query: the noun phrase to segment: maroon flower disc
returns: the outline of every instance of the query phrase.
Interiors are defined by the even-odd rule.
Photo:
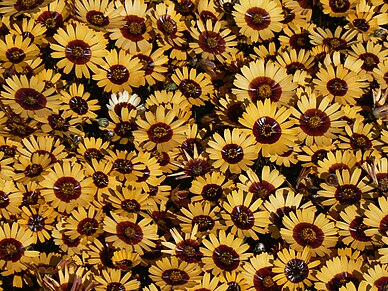
[[[67,203],[71,201],[79,198],[81,194],[81,189],[82,189],[81,185],[77,180],[72,177],[60,177],[54,184],[53,188],[55,196],[62,201]]]
[[[293,230],[293,237],[298,244],[304,247],[306,246],[310,246],[312,248],[317,248],[321,246],[324,240],[325,235],[321,229],[315,225],[308,223],[303,222],[296,225],[295,226]]]
[[[220,245],[214,249],[212,257],[214,262],[221,270],[229,272],[234,270],[237,269],[240,263],[240,258],[238,254],[233,248],[226,245]]]
[[[173,131],[171,127],[168,124],[161,122],[158,123],[150,125],[152,126],[148,129],[147,133],[149,140],[155,143],[160,143],[167,142],[171,139],[173,135]]]
[[[86,13],[86,18],[87,22],[97,27],[104,27],[108,25],[109,25],[109,17],[105,16],[104,15],[102,12],[93,10],[91,10]]]
[[[74,40],[69,42],[65,48],[65,54],[68,60],[75,64],[79,65],[83,65],[87,63],[91,59],[92,53],[90,46],[85,42],[81,40]]]
[[[284,273],[286,277],[290,282],[294,283],[298,283],[302,282],[307,278],[309,273],[309,269],[307,264],[305,261],[298,259],[295,259],[297,258],[289,260],[285,266]]]
[[[107,77],[112,83],[117,85],[121,85],[128,81],[129,79],[129,75],[130,75],[128,70],[125,66],[121,65],[112,65],[107,71]]]
[[[99,224],[97,220],[93,218],[84,218],[78,223],[77,230],[81,235],[91,236],[92,235],[98,230],[99,226]]]
[[[249,26],[255,30],[261,30],[265,29],[269,26],[271,22],[271,18],[269,13],[265,10],[259,7],[252,7],[247,10],[244,17],[245,21],[248,25]]]
[[[304,132],[310,136],[323,136],[327,131],[330,127],[331,123],[330,119],[325,112],[322,111],[318,109],[308,109],[300,118],[300,127]]]
[[[41,93],[31,88],[21,88],[16,91],[14,96],[15,100],[23,109],[28,110],[39,110],[45,108],[47,101],[46,97]]]
[[[162,275],[162,279],[169,285],[174,286],[179,285],[183,285],[187,283],[189,281],[190,277],[186,272],[178,269],[171,269],[163,271]]]
[[[276,120],[272,118],[267,116],[263,116],[256,120],[256,121],[253,126],[253,134],[255,137],[257,142],[263,144],[274,144],[280,139],[282,132],[281,128],[279,124]]]
[[[231,164],[236,164],[242,160],[244,156],[243,148],[240,146],[236,144],[227,144],[222,148],[221,153],[222,158],[228,163]]]
[[[124,221],[126,222],[121,222],[116,225],[116,229],[117,235],[120,239],[126,243],[131,245],[135,245],[141,242],[143,238],[143,232],[141,228],[141,227],[134,223],[129,221]]]
[[[146,28],[145,19],[141,17],[139,17],[135,15],[129,15],[125,17],[126,22],[124,26],[120,29],[122,36],[134,42],[138,42],[144,39],[143,35],[146,31]]]
[[[231,215],[231,219],[236,226],[240,229],[244,230],[248,230],[252,228],[254,225],[255,220],[253,212],[247,207],[243,205],[239,205],[234,207],[230,215]]]
[[[282,94],[282,90],[280,85],[272,79],[268,77],[257,77],[251,81],[248,87],[248,94],[253,102],[262,101],[266,99],[269,99],[274,102],[280,101],[279,100]]]

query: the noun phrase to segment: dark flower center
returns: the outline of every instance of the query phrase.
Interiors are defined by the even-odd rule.
[[[374,286],[376,287],[378,291],[387,291],[388,289],[388,276],[383,276],[381,277],[374,282]]]
[[[126,289],[124,285],[118,282],[110,282],[112,283],[108,283],[106,289],[108,291],[125,291]]]
[[[107,71],[107,78],[113,83],[119,85],[121,85],[129,80],[129,72],[127,68],[125,66],[121,65],[112,65]]]
[[[143,67],[142,69],[145,71],[145,75],[150,75],[153,73],[155,65],[154,60],[150,57],[146,55],[140,54],[136,55],[136,56],[140,61],[142,63]]]
[[[193,159],[187,162],[184,168],[184,170],[185,174],[191,177],[195,177],[204,175],[205,174],[210,171],[211,167],[211,166],[206,160],[198,158],[199,159]]]
[[[160,143],[167,142],[172,139],[173,134],[173,130],[168,124],[160,122],[152,125],[151,126],[147,132],[147,133],[149,140],[155,143]]]
[[[56,114],[53,114],[47,117],[50,127],[54,130],[62,131],[64,132],[68,131],[70,126],[69,122],[60,116]]]
[[[367,136],[366,136],[362,134],[354,133],[350,139],[350,144],[353,149],[359,149],[364,150],[368,149],[372,147],[372,143]]]
[[[321,136],[325,134],[330,127],[331,123],[330,119],[326,114],[326,113],[318,109],[308,109],[300,118],[300,128],[307,134],[311,136]]]
[[[209,231],[212,230],[215,225],[215,221],[209,216],[205,215],[197,215],[199,216],[195,216],[192,220],[192,223],[193,227],[196,223],[198,226],[198,230],[201,232]]]
[[[159,18],[157,21],[157,26],[160,31],[166,36],[164,37],[169,37],[174,38],[176,35],[177,31],[177,27],[176,23],[170,16],[166,14],[159,17]]]
[[[78,224],[77,231],[82,235],[90,236],[94,234],[98,229],[98,222],[96,219],[92,218],[83,218]]]
[[[264,144],[271,144],[275,143],[280,139],[282,131],[280,126],[278,122],[274,119],[270,117],[266,116],[264,116],[256,120],[255,124],[253,126],[253,133],[255,137],[257,142]]]
[[[325,236],[323,232],[320,228],[315,225],[308,223],[303,222],[296,225],[293,230],[293,236],[296,242],[300,245],[304,247],[309,246],[313,248],[317,248],[321,246],[323,242]]]
[[[231,213],[231,218],[234,224],[240,229],[246,230],[251,229],[254,225],[255,220],[253,212],[247,207],[243,205],[239,205],[234,207]]]
[[[354,21],[352,22],[355,27],[364,32],[368,31],[370,27],[369,23],[364,19],[354,19],[356,20],[352,20]]]
[[[275,281],[273,279],[274,274],[271,267],[265,267],[256,271],[253,278],[253,283],[256,291],[280,291],[281,287],[277,285]]]
[[[165,270],[162,274],[162,279],[169,285],[174,286],[179,285],[183,285],[187,283],[189,281],[190,277],[186,272],[178,269],[168,269],[170,270]]]
[[[5,238],[0,241],[0,260],[16,262],[23,256],[25,249],[24,251],[24,246],[18,241],[12,238]]]
[[[191,157],[194,156],[194,146],[196,146],[198,152],[202,152],[203,151],[203,147],[202,145],[197,138],[189,138],[184,141],[183,141],[181,146],[182,150],[186,151]]]
[[[137,177],[139,178],[135,181],[139,183],[142,182],[146,181],[150,176],[150,171],[148,167],[146,165],[144,170],[142,170],[143,176],[139,177]]]
[[[343,80],[338,78],[335,78],[328,81],[326,86],[329,93],[335,96],[343,96],[347,93],[348,89],[348,87],[347,83]]]
[[[23,61],[25,57],[25,54],[23,50],[19,48],[15,47],[7,49],[6,53],[5,53],[7,58],[10,62],[15,63],[13,64],[19,63]]]
[[[355,204],[361,200],[362,194],[361,190],[356,186],[351,184],[345,184],[347,185],[342,185],[338,186],[335,193],[335,197],[340,204],[343,205],[351,205]]]
[[[335,38],[326,38],[323,40],[323,44],[328,46],[332,49],[336,51],[340,51],[341,50],[346,49],[347,45],[347,42],[344,40],[339,38],[333,37]]]
[[[284,20],[280,22],[287,24],[291,22],[291,21],[295,19],[295,13],[291,11],[293,10],[284,6],[282,6],[282,8],[283,12],[282,10],[284,16]]]
[[[133,262],[131,260],[125,259],[123,260],[122,260],[115,262],[114,267],[123,271],[129,271],[133,266]]]
[[[329,5],[333,12],[338,13],[342,13],[346,12],[349,8],[350,6],[350,2],[347,0],[329,0]]]
[[[62,201],[66,202],[70,202],[70,200],[74,200],[79,198],[81,194],[81,184],[76,180],[72,177],[60,177],[54,184],[53,188],[55,196]]]
[[[179,88],[182,93],[185,97],[198,98],[202,94],[202,90],[199,84],[194,81],[185,79],[187,80],[184,80],[180,83]]]
[[[195,4],[190,0],[181,0],[177,2],[176,7],[176,11],[184,16],[187,16],[193,13],[193,11],[195,8]]]
[[[196,263],[200,262],[203,255],[199,250],[199,244],[200,243],[195,240],[189,239],[187,239],[177,243],[176,250],[176,256],[180,259],[186,262],[191,263]]]
[[[15,4],[13,5],[15,9],[15,10],[20,11],[31,10],[36,8],[45,1],[43,0],[17,0]]]
[[[306,69],[303,63],[297,62],[293,62],[291,63],[287,65],[286,64],[287,74],[289,74],[294,75],[296,71],[304,70]]]
[[[341,287],[345,286],[348,282],[352,282],[356,284],[358,283],[358,279],[351,273],[346,272],[342,272],[335,275],[326,285],[329,291],[336,291],[340,289]]]
[[[232,164],[236,164],[242,160],[244,156],[243,148],[240,146],[236,144],[227,144],[222,148],[221,153],[222,157],[227,163]]]
[[[141,205],[134,199],[127,199],[121,202],[121,208],[125,211],[129,213],[137,213],[140,211]]]
[[[100,171],[96,171],[98,172],[93,173],[92,177],[93,179],[93,183],[94,183],[96,187],[100,188],[104,188],[108,186],[109,182],[109,180],[108,176],[104,173]]]
[[[27,166],[24,171],[25,176],[31,178],[38,176],[42,173],[43,169],[43,167],[39,164],[32,164]]]
[[[303,32],[299,34],[295,34],[290,37],[289,43],[291,47],[292,48],[298,51],[301,49],[309,50],[312,46],[310,42],[309,35],[309,33],[307,32]]]
[[[280,98],[282,94],[282,90],[279,84],[272,79],[268,77],[257,77],[251,81],[248,87],[248,94],[253,102],[259,101],[263,101],[266,99],[271,99],[271,101],[275,102],[279,101]]]
[[[31,231],[36,232],[43,230],[45,225],[45,218],[43,217],[39,214],[34,214],[29,217],[27,225]]]
[[[86,100],[85,100],[81,97],[77,96],[73,96],[69,101],[69,105],[70,109],[79,115],[85,115],[88,111],[89,108]]]
[[[359,54],[359,58],[364,61],[362,68],[363,69],[370,72],[371,71],[372,71],[377,67],[380,62],[379,57],[372,53],[365,53],[360,55]]]
[[[237,102],[229,106],[228,107],[225,113],[229,120],[234,123],[237,124],[240,117],[242,117],[242,116],[244,112],[243,105],[244,105],[243,102]]]
[[[47,28],[47,30],[45,34],[48,36],[52,36],[53,35],[57,32],[58,28],[63,26],[64,23],[63,18],[61,14],[55,11],[43,11],[45,12],[41,13],[37,19],[37,21]]]
[[[117,123],[114,129],[114,131],[118,136],[123,137],[131,137],[132,135],[133,130],[137,129],[137,127],[135,123],[127,121],[122,121],[119,123]]]
[[[81,40],[74,40],[69,42],[65,48],[65,54],[68,60],[74,63],[74,64],[81,65],[86,64],[91,59],[92,53],[90,46],[85,42]]]
[[[238,268],[238,267],[240,263],[240,259],[238,254],[233,248],[226,245],[220,245],[214,249],[212,257],[214,262],[217,266],[218,267],[224,271],[232,271]]]
[[[109,17],[105,16],[104,15],[103,13],[99,11],[92,10],[87,12],[86,17],[87,22],[88,22],[93,25],[99,27],[104,27],[108,25],[109,23]]]
[[[199,36],[199,40],[198,42],[203,51],[214,54],[221,54],[225,51],[226,43],[222,36],[219,33],[211,31],[205,31]]]
[[[143,239],[143,232],[141,228],[141,227],[134,223],[129,221],[124,221],[126,222],[121,222],[117,224],[116,228],[117,236],[123,241],[128,244],[133,245],[140,243]]]
[[[140,41],[144,39],[143,35],[146,31],[146,28],[145,19],[141,17],[139,17],[135,15],[130,15],[125,17],[126,23],[120,30],[122,34],[125,38],[129,39],[132,41],[136,42]]]
[[[248,190],[250,192],[254,194],[254,198],[256,199],[260,198],[264,200],[265,200],[267,196],[275,190],[275,187],[271,184],[268,182],[264,180],[260,181],[262,182],[253,182],[250,186]]]
[[[131,161],[123,159],[119,159],[115,160],[115,161],[113,165],[114,170],[115,169],[122,174],[129,174],[132,172],[133,168],[133,164]]]
[[[201,194],[205,200],[216,202],[220,197],[221,198],[223,192],[222,187],[216,184],[208,184],[203,187]]]
[[[289,261],[288,261],[285,267],[284,272],[285,275],[288,280],[293,283],[298,283],[302,282],[307,278],[309,273],[309,269],[307,263],[302,260],[294,258]]]
[[[269,13],[265,10],[261,8],[257,7],[252,7],[247,10],[244,17],[245,21],[248,25],[249,26],[255,30],[262,30],[266,28],[270,25],[271,21],[271,18]]]
[[[378,183],[378,189],[382,191],[385,194],[388,190],[388,174],[386,173],[380,173],[376,174],[376,175]]]
[[[90,148],[85,151],[84,156],[85,159],[90,162],[93,160],[91,159],[97,159],[95,160],[100,161],[104,156],[104,154],[99,150],[95,148]]]
[[[38,191],[28,191],[24,193],[23,194],[23,201],[22,205],[28,206],[29,205],[34,205],[38,203],[38,200],[40,192]],[[0,191],[0,208],[2,208],[1,205],[2,201],[1,196],[2,196]]]
[[[201,11],[199,16],[200,18],[205,24],[208,19],[210,19],[211,20],[213,25],[218,21],[218,20],[217,16],[212,13],[213,12],[206,10],[202,10],[204,11]]]
[[[31,88],[20,88],[22,89],[18,89],[15,93],[15,100],[23,109],[28,110],[39,110],[45,108],[47,101],[46,97],[41,93]]]
[[[356,240],[364,242],[368,242],[372,239],[365,234],[365,229],[366,231],[367,227],[363,222],[363,218],[361,217],[356,217],[356,218],[352,220],[352,221],[349,225],[349,231],[352,237]]]
[[[4,154],[4,158],[13,157],[16,155],[16,147],[14,146],[5,145],[1,145],[0,148],[0,152],[3,152]]]

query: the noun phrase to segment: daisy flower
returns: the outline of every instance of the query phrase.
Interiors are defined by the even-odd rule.
[[[56,221],[56,217],[54,213],[53,214],[54,209],[45,205],[41,205],[37,208],[28,207],[22,207],[21,217],[18,221],[19,225],[27,227],[32,233],[33,243],[44,243],[52,238],[50,234],[54,227],[53,225]]]
[[[138,265],[141,261],[140,255],[124,249],[120,250],[114,251],[112,258],[112,262],[115,268],[126,272],[130,270],[134,267]]]
[[[109,141],[105,141],[105,142],[100,138],[90,137],[86,137],[82,139],[82,140],[78,145],[77,151],[78,155],[78,157],[90,163],[92,162],[92,159],[96,159],[98,161],[102,160],[107,154],[107,150],[109,146]]]
[[[336,59],[340,55],[334,55],[333,62],[328,56],[325,60],[325,66],[320,68],[312,82],[316,85],[316,90],[324,96],[329,96],[337,102],[344,105],[346,104],[355,105],[356,103],[356,99],[360,98],[364,92],[363,88],[367,87],[368,83],[362,77],[361,73],[357,73],[358,67],[362,63],[356,62],[352,63],[351,57],[348,57],[349,63],[342,64]]]
[[[224,193],[224,191],[233,185],[233,180],[227,180],[226,175],[221,172],[214,171],[211,173],[207,173],[202,177],[200,176],[195,178],[192,182],[191,186],[189,190],[192,193],[198,195],[191,198],[192,202],[201,201],[208,201],[218,203],[221,199]]]
[[[177,118],[177,111],[173,110],[168,110],[163,107],[159,106],[154,113],[151,111],[145,111],[145,119],[138,118],[136,122],[140,129],[133,131],[134,138],[136,145],[150,151],[155,148],[159,151],[168,151],[182,143],[184,140],[184,132],[188,129],[185,124],[185,120]]]
[[[100,110],[100,105],[98,105],[98,100],[94,99],[89,100],[90,98],[90,92],[85,92],[85,88],[83,84],[72,83],[69,87],[68,91],[62,90],[60,92],[61,96],[61,100],[64,104],[61,105],[64,111],[64,117],[68,117],[85,119],[87,121],[90,119],[97,118],[97,114],[94,112]]]
[[[23,195],[18,190],[15,186],[13,181],[8,181],[0,180],[0,217],[4,219],[10,219],[10,214],[15,215],[16,215],[22,211],[18,208],[22,203]]]
[[[77,238],[73,240],[64,234],[64,230],[61,225],[61,223],[57,223],[55,229],[51,232],[51,236],[55,245],[57,245],[61,251],[71,256],[75,254],[79,255],[87,250],[88,250],[88,246],[86,244],[82,243],[80,238],[77,237]]]
[[[267,157],[274,154],[281,154],[288,151],[288,147],[293,146],[296,138],[295,130],[289,127],[293,126],[291,121],[285,121],[289,118],[290,112],[286,107],[277,108],[277,104],[266,98],[264,102],[258,100],[257,104],[250,104],[239,121],[246,128],[246,132],[253,135],[257,142],[257,146],[263,156]]]
[[[40,23],[47,28],[46,29],[45,35],[51,37],[57,32],[59,28],[63,28],[66,20],[69,15],[69,10],[67,4],[65,0],[55,0],[50,2],[47,6],[41,7],[37,13],[33,14],[35,21]]]
[[[69,117],[65,118],[62,116],[66,113],[61,112],[60,114],[54,114],[56,113],[51,114],[45,118],[41,118],[37,117],[36,118],[41,124],[41,129],[44,133],[62,137],[72,135],[80,136],[84,136],[86,134],[76,127],[82,121],[78,119],[72,119]]]
[[[4,68],[8,69],[12,67],[18,72],[22,72],[27,65],[26,61],[31,60],[37,57],[40,53],[38,47],[33,43],[32,43],[31,39],[25,38],[21,35],[7,34],[4,40],[0,40],[0,60]]]
[[[176,70],[175,74],[171,76],[172,81],[177,85],[179,90],[188,100],[192,105],[197,106],[201,106],[205,105],[204,101],[210,100],[208,95],[213,91],[213,87],[210,79],[207,74],[201,73],[197,73],[196,69],[192,68],[188,70],[187,65],[180,70]]]
[[[105,31],[109,29],[117,28],[125,24],[124,23],[121,14],[123,6],[115,7],[114,2],[109,2],[109,0],[105,0],[101,1],[97,0],[93,0],[86,2],[80,0],[76,0],[74,5],[75,5],[77,16],[79,20],[83,22],[88,24],[92,28],[98,30]]]
[[[366,207],[368,207],[365,212],[365,216],[364,223],[369,228],[365,230],[365,234],[371,237],[379,245],[382,243],[380,237],[388,235],[388,214],[386,214],[386,210],[388,206],[388,199],[384,197],[378,197],[378,205],[371,203]]]
[[[226,272],[222,273],[219,275],[220,281],[222,284],[221,286],[228,287],[226,288],[236,290],[246,291],[249,289],[249,285],[248,285],[246,280],[243,276],[240,271],[233,271],[231,272]]]
[[[321,0],[324,15],[325,14],[327,14],[332,17],[341,17],[346,16],[349,14],[354,13],[354,11],[352,11],[353,7],[358,3],[354,0]]]
[[[123,108],[118,116],[114,111],[109,111],[109,116],[113,122],[109,122],[108,126],[105,129],[114,133],[112,140],[114,142],[118,141],[122,144],[126,144],[133,142],[133,133],[138,127],[135,122],[135,118],[137,113],[133,110],[129,111],[129,108]]]
[[[153,201],[149,194],[143,192],[141,188],[131,187],[133,188],[121,187],[112,191],[107,195],[106,200],[111,202],[115,213],[122,216],[130,216],[133,214],[139,214],[144,216],[147,211],[152,209],[151,205]]]
[[[164,258],[158,261],[153,265],[149,268],[150,277],[163,291],[170,290],[176,290],[181,288],[186,289],[195,286],[197,281],[201,279],[200,275],[202,272],[198,265],[180,261],[175,256],[170,258]]]
[[[284,183],[285,178],[278,170],[274,169],[271,171],[269,166],[265,166],[262,168],[261,177],[259,177],[253,170],[249,169],[246,172],[246,176],[242,174],[238,177],[241,183],[237,184],[238,188],[244,191],[252,193],[254,196],[254,200],[258,199],[260,198],[264,200]]]
[[[306,247],[300,252],[296,252],[292,249],[289,250],[285,248],[278,252],[277,258],[273,261],[274,266],[271,270],[276,274],[273,279],[278,285],[283,285],[283,289],[287,288],[290,290],[297,290],[301,289],[303,290],[305,286],[312,287],[312,281],[316,280],[313,275],[314,268],[318,266],[321,262],[318,260],[310,262],[311,255],[310,254],[310,247]]]
[[[121,113],[122,108],[127,108],[131,110],[136,110],[140,112],[144,109],[144,107],[141,103],[142,101],[140,97],[136,94],[129,95],[129,91],[123,90],[125,91],[114,93],[112,93],[109,99],[109,104],[106,105],[108,109],[108,110],[113,111],[118,115],[122,114]]]
[[[179,90],[173,91],[167,91],[164,90],[160,91],[156,91],[146,99],[146,105],[147,109],[152,110],[156,110],[157,107],[162,106],[169,110],[171,109],[177,111],[178,117],[188,121],[192,114],[191,109],[192,105],[190,104],[188,100]]]
[[[176,11],[175,2],[171,2],[165,3],[163,2],[156,5],[156,6],[152,12],[151,17],[152,23],[152,27],[156,33],[160,35],[164,43],[169,44],[169,46],[182,45],[184,41],[183,36],[183,32],[186,28],[185,22],[183,20],[181,14]]]
[[[102,226],[102,222],[104,215],[101,209],[96,209],[92,204],[87,210],[83,207],[79,207],[71,212],[71,216],[65,218],[62,224],[64,228],[64,234],[73,240],[76,239],[81,239],[84,244],[88,241],[93,241],[97,237],[103,232]]]
[[[378,67],[373,70],[373,75],[375,79],[378,83],[382,90],[386,90],[388,87],[388,60],[384,60],[377,65],[377,66]]]
[[[49,171],[51,160],[49,154],[42,154],[35,153],[30,157],[20,156],[18,163],[14,163],[14,169],[16,170],[16,174],[12,177],[15,181],[25,183],[32,181],[38,182],[44,180]]]
[[[106,48],[107,41],[104,37],[101,32],[97,32],[80,23],[71,24],[70,22],[64,29],[60,28],[57,33],[53,36],[57,43],[58,44],[51,44],[51,48],[55,51],[50,55],[54,58],[60,59],[57,63],[58,68],[63,69],[65,74],[69,74],[74,68],[76,77],[79,78],[85,77],[90,79],[90,73],[89,69],[96,73],[98,66],[96,65],[104,65],[102,57],[106,54]]]
[[[213,275],[217,275],[223,272],[228,272],[241,270],[243,262],[247,260],[252,254],[247,252],[249,248],[249,245],[244,243],[242,238],[236,237],[231,232],[227,235],[224,230],[220,230],[217,236],[213,233],[209,233],[209,239],[202,240],[202,244],[206,247],[201,247],[200,250],[204,256],[202,260],[204,264],[204,271],[211,270]]]
[[[81,164],[64,160],[63,164],[57,162],[46,176],[44,180],[39,183],[42,188],[41,192],[46,202],[58,212],[63,213],[64,212],[68,214],[72,212],[77,206],[86,206],[93,201],[94,189],[92,186],[92,178],[85,178]]]
[[[376,289],[377,290],[384,290],[388,284],[388,266],[386,265],[379,265],[379,264],[372,267],[370,267],[364,274],[364,278],[371,287],[372,285],[373,291],[375,287]]]
[[[306,51],[310,51],[313,46],[310,40],[311,34],[316,24],[311,24],[304,27],[291,24],[283,29],[283,35],[279,35],[279,41],[283,47],[288,47],[288,46],[297,51],[303,49]],[[277,51],[274,52],[277,53]]]
[[[210,19],[211,20],[213,25],[223,17],[224,13],[216,8],[217,6],[213,0],[204,0],[206,1],[202,1],[198,2],[197,10],[198,14],[200,20],[205,24],[208,19]]]
[[[252,291],[264,291],[268,290],[275,291],[281,291],[281,286],[276,283],[273,278],[276,274],[272,271],[273,265],[273,255],[264,252],[256,256],[250,258],[249,262],[246,262],[243,267],[245,271],[242,271],[243,276],[247,279],[247,283],[252,287],[247,290]]]
[[[344,27],[339,26],[335,29],[334,34],[329,28],[324,29],[318,26],[316,26],[311,32],[311,43],[315,45],[323,45],[331,51],[346,51],[349,47],[356,35],[358,34],[357,31],[346,30],[343,34]]]
[[[371,238],[366,235],[365,231],[368,227],[364,224],[365,214],[360,214],[361,210],[355,205],[350,205],[343,210],[340,214],[341,219],[336,222],[336,225],[339,230],[338,233],[340,236],[340,241],[354,249],[362,251],[365,249],[369,249],[372,245]]]
[[[37,251],[30,250],[29,246],[33,243],[33,237],[29,231],[26,231],[22,228],[16,223],[11,224],[5,223],[0,226],[0,264],[2,271],[1,276],[8,276],[19,272],[23,270],[27,269],[26,263],[30,262],[31,258],[39,256],[39,252]]]
[[[123,274],[120,270],[112,269],[104,270],[102,272],[102,276],[94,276],[94,280],[100,283],[95,286],[95,291],[103,291],[113,289],[115,288],[120,290],[120,289],[128,291],[131,290],[138,290],[139,286],[138,282],[135,278],[131,280],[131,271]]]
[[[209,141],[207,151],[209,154],[210,159],[214,160],[212,167],[219,168],[222,173],[228,170],[232,173],[239,174],[243,171],[247,171],[249,166],[253,165],[254,161],[258,156],[258,150],[256,147],[256,142],[254,137],[245,133],[241,130],[236,128],[231,131],[227,128],[223,133],[223,138],[219,133],[214,133],[213,140]]]
[[[108,150],[109,156],[107,157],[113,164],[112,170],[110,174],[115,177],[120,181],[130,180],[131,181],[135,180],[142,175],[141,169],[142,170],[146,169],[144,165],[136,164],[133,163],[133,159],[137,156],[135,151],[123,151],[115,150],[117,151]]]
[[[361,256],[358,258],[350,258],[344,255],[338,255],[325,262],[325,265],[322,266],[316,274],[316,277],[319,281],[315,283],[314,287],[320,290],[342,290],[341,287],[346,285],[349,281],[355,283],[359,282],[360,278],[359,274],[362,272],[361,269],[363,261]]]
[[[100,65],[99,69],[93,74],[93,79],[96,80],[99,87],[103,87],[105,92],[114,92],[114,93],[125,90],[131,92],[132,92],[132,87],[139,87],[145,84],[144,73],[142,70],[142,64],[138,59],[132,58],[123,50],[118,51],[114,50],[110,50],[104,57],[104,61]]]
[[[265,0],[254,1],[252,0],[244,0],[234,6],[233,16],[236,23],[239,28],[239,32],[253,42],[261,41],[270,39],[274,37],[274,32],[280,32],[284,25],[280,22],[284,20],[281,6],[277,2],[273,2]]]
[[[170,231],[175,243],[169,242],[162,242],[162,245],[169,250],[162,250],[162,253],[166,253],[176,257],[181,260],[188,263],[197,263],[201,262],[203,255],[199,250],[200,243],[197,237],[198,226],[196,223],[190,233],[184,233],[184,239],[178,230],[174,228]]]
[[[147,14],[149,14],[149,11],[147,11],[147,4],[142,0],[127,0],[123,2],[124,6],[122,7],[121,3],[117,2],[116,9],[123,9],[122,15],[124,15],[125,23],[119,27],[115,27],[111,29],[109,29],[110,33],[109,37],[113,40],[116,40],[115,45],[119,48],[126,50],[130,53],[133,54],[140,51],[146,51],[151,48],[151,44],[149,41],[150,37],[149,33],[151,28],[147,20]]]
[[[217,115],[220,119],[223,124],[228,125],[234,127],[239,126],[239,122],[238,121],[241,116],[242,118],[242,115],[245,109],[245,105],[243,101],[237,100],[237,98],[232,95],[227,94],[225,97],[220,97],[215,105],[215,110]]]
[[[187,204],[187,208],[181,207],[180,211],[183,215],[177,215],[177,219],[181,222],[181,231],[185,233],[191,233],[193,227],[197,224],[199,233],[210,232],[216,233],[218,229],[224,228],[221,222],[221,217],[217,216],[221,209],[217,206],[214,206],[212,203],[208,202],[201,203],[201,202]]]
[[[333,151],[326,152],[326,157],[322,159],[318,160],[318,167],[317,169],[319,174],[323,177],[328,174],[330,176],[336,180],[334,176],[337,170],[341,171],[346,170],[351,171],[356,163],[356,158],[354,154],[348,150],[344,151],[338,150]],[[330,177],[328,181],[330,182]]]
[[[115,190],[118,185],[120,185],[119,181],[116,180],[115,177],[110,175],[114,164],[109,161],[98,161],[93,158],[91,164],[87,163],[83,164],[84,168],[84,172],[87,177],[91,177],[93,181],[93,187],[95,191],[97,197],[97,201],[101,202],[103,194],[108,195],[110,192],[110,190]]]
[[[5,0],[1,2],[0,7],[0,13],[5,15],[3,16],[15,16],[26,13],[26,14],[35,12],[41,7],[43,7],[47,5],[51,0],[34,0],[30,1],[18,0]]]
[[[243,101],[246,99],[251,100],[254,104],[258,101],[264,101],[269,99],[273,102],[277,102],[279,101],[285,104],[288,103],[293,95],[296,88],[296,84],[292,83],[292,76],[287,75],[287,70],[277,64],[270,61],[266,61],[263,59],[259,59],[249,63],[249,65],[241,68],[241,74],[237,74],[234,83],[235,88],[231,90],[236,96],[238,100]]]
[[[365,197],[369,197],[369,193],[373,188],[365,183],[364,179],[360,179],[362,171],[360,168],[355,168],[352,172],[347,169],[342,170],[341,173],[338,169],[335,173],[337,182],[336,184],[321,183],[320,186],[323,190],[319,190],[317,194],[322,197],[326,198],[322,203],[323,205],[328,206],[332,206],[337,205],[345,207],[349,205],[354,205],[359,203],[364,200]]]
[[[12,106],[13,113],[19,114],[24,118],[37,116],[42,117],[47,117],[53,109],[58,109],[60,102],[58,96],[55,91],[55,88],[45,88],[45,82],[40,82],[37,76],[33,76],[29,79],[24,75],[19,76],[15,75],[11,78],[5,79],[5,84],[1,92],[2,102],[4,105]]]
[[[236,36],[232,34],[230,30],[226,28],[221,30],[221,23],[222,22],[218,21],[214,23],[209,19],[204,23],[201,21],[197,21],[197,27],[192,27],[191,33],[195,41],[189,44],[196,54],[201,54],[202,58],[212,60],[216,59],[221,62],[230,57],[230,55],[236,51],[234,48],[237,44],[237,41],[235,41]]]
[[[143,217],[138,221],[138,217],[135,213],[132,217],[126,217],[111,213],[112,218],[108,216],[105,217],[103,222],[104,224],[103,228],[107,233],[106,242],[112,242],[114,247],[121,247],[131,251],[134,251],[142,256],[145,251],[151,251],[151,249],[157,245],[153,241],[158,239],[157,230],[157,224],[152,223],[152,219]]]
[[[165,50],[162,47],[154,51],[150,50],[136,54],[133,57],[139,59],[142,66],[142,70],[144,70],[146,83],[150,85],[150,86],[155,85],[157,81],[164,81],[165,77],[164,73],[168,71],[167,67],[165,66],[168,62],[168,57],[164,53]]]
[[[226,226],[231,228],[231,233],[235,234],[239,237],[251,237],[256,240],[259,240],[257,233],[263,234],[267,232],[267,228],[269,224],[269,212],[260,210],[263,201],[260,198],[253,201],[253,194],[244,192],[240,190],[236,191],[233,191],[225,197],[228,199],[221,204],[226,213],[222,213],[222,217],[225,221]]]
[[[316,210],[313,208],[305,208],[303,209],[298,209],[294,212],[291,212],[283,217],[282,222],[284,226],[280,231],[283,239],[295,250],[301,252],[306,246],[310,247],[310,252],[311,256],[318,256],[322,257],[330,253],[330,249],[336,245],[337,241],[337,230],[334,223],[329,221],[329,219],[323,214],[316,215]]]
[[[297,106],[290,108],[293,116],[297,118],[298,130],[298,139],[304,142],[307,146],[311,146],[314,144],[318,146],[329,146],[337,137],[337,135],[343,132],[343,128],[347,122],[343,120],[339,120],[343,115],[341,109],[341,105],[337,103],[331,104],[329,97],[318,98],[314,92],[310,88],[306,88],[306,90],[297,90],[298,99]]]

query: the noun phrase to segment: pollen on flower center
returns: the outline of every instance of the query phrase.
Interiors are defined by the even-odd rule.
[[[254,14],[251,18],[252,18],[252,22],[257,25],[261,24],[262,23],[264,19],[263,15],[262,15],[258,13]]]
[[[263,279],[263,286],[266,288],[270,288],[274,286],[275,284],[275,283],[272,278],[271,276],[265,276]]]
[[[24,51],[18,48],[14,47],[15,48],[11,48],[6,51],[6,55],[7,59],[13,63],[17,63],[21,62],[25,58],[25,54]]]
[[[219,260],[224,264],[227,265],[231,265],[233,262],[233,254],[229,252],[226,251],[224,252],[219,256]]]
[[[262,84],[257,87],[257,92],[260,98],[263,99],[271,97],[272,93],[272,89],[270,85],[266,84]]]
[[[320,117],[316,115],[313,116],[308,119],[308,123],[311,128],[315,129],[321,126],[322,121]]]
[[[130,227],[126,227],[124,233],[125,231],[125,235],[129,238],[135,237],[134,236],[136,232],[137,231],[133,228],[129,226]]]
[[[311,228],[307,227],[307,228],[302,229],[301,234],[302,238],[306,241],[310,242],[314,242],[315,241],[317,237],[315,236],[317,235],[315,231]]]
[[[63,195],[67,197],[69,197],[73,196],[75,192],[75,188],[73,183],[69,182],[65,182],[60,186],[60,190]]]
[[[28,226],[31,231],[35,232],[39,231],[43,229],[45,224],[44,225],[45,218],[38,214],[37,214],[29,217],[28,222]]]
[[[37,4],[37,1],[33,0],[21,0],[21,5],[26,8],[23,8],[26,10],[34,8]]]
[[[0,241],[0,260],[10,261],[15,262],[19,260],[24,253],[24,249],[22,244],[18,241],[14,239],[10,238],[6,238]]]
[[[128,28],[131,34],[141,34],[142,30],[142,27],[140,23],[136,22],[131,22],[128,26]]]
[[[273,131],[272,126],[268,124],[264,124],[261,129],[261,134],[266,137],[270,137],[272,135]]]
[[[207,39],[207,44],[209,48],[213,49],[217,47],[218,46],[218,42],[216,38],[212,37],[211,37]]]

